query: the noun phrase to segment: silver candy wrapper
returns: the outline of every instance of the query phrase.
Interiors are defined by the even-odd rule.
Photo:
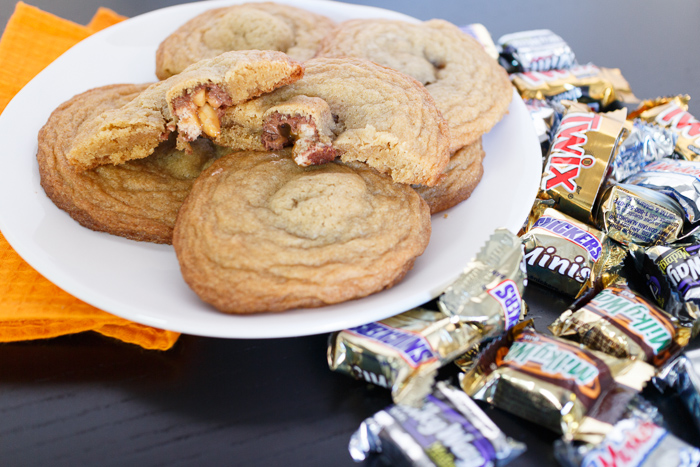
[[[443,466],[450,465],[480,467],[492,466],[501,467],[525,451],[525,445],[508,438],[462,390],[440,381],[433,393],[426,398],[420,408],[398,405],[393,405],[366,419],[352,436],[349,445],[349,451],[354,461],[361,462],[372,455],[393,466]]]
[[[628,123],[631,127],[627,137],[619,144],[619,151],[612,164],[612,171],[611,180],[622,182],[627,178],[639,172],[649,163],[672,155],[675,147],[677,136],[669,130],[640,120]]]
[[[575,54],[564,40],[550,30],[542,29],[519,32],[505,35],[498,39],[498,44],[501,48],[501,64],[510,72],[547,71],[557,69],[567,69],[576,64]]]
[[[639,172],[626,179],[625,183],[646,187],[663,193],[675,199],[682,207],[688,222],[692,224],[700,220],[700,161],[694,161],[663,159],[647,165]]]
[[[491,237],[465,271],[440,299],[440,311],[417,308],[383,320],[336,332],[330,335],[327,357],[329,369],[391,389],[393,401],[397,403],[412,404],[418,403],[430,392],[437,370],[486,340],[494,337],[519,321],[525,309],[521,296],[524,289],[526,276],[524,268],[522,246],[518,237],[504,229],[499,229]]]
[[[491,337],[510,328],[519,322],[523,315],[522,296],[527,280],[526,267],[524,261],[524,251],[520,238],[505,229],[497,229],[457,280],[449,286],[439,298],[438,308],[447,315],[458,317],[462,321],[477,324],[484,329],[485,334]]]
[[[668,364],[659,374],[656,379],[657,387],[661,386],[661,388],[670,387],[677,392],[680,398],[687,409],[699,431],[700,429],[700,349],[696,350],[690,351],[680,356]]]

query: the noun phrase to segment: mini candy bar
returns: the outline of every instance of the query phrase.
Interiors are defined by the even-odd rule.
[[[553,431],[574,439],[598,443],[619,419],[629,401],[639,392],[654,373],[653,367],[639,360],[621,359],[583,347],[570,341],[537,333],[534,329],[531,320],[515,326],[507,333],[493,341],[482,353],[476,365],[463,376],[461,384],[466,393],[475,399],[488,402],[515,415],[539,424]]]
[[[570,103],[554,135],[542,177],[539,197],[547,199],[552,199],[556,202],[558,210],[583,222],[594,223],[593,211],[600,189],[604,182],[608,173],[608,167],[616,151],[619,139],[623,133],[623,124],[626,113],[625,109],[601,114],[593,112],[582,104]]]
[[[666,157],[670,157],[673,153],[677,137],[672,131],[637,119],[633,122],[629,121],[625,124],[629,131],[625,139],[620,143],[618,153],[612,162],[612,173],[610,177],[612,181],[621,182],[640,171],[648,164]]]
[[[510,328],[518,322],[524,314],[522,295],[526,282],[526,271],[523,256],[523,247],[519,238],[506,229],[497,229],[459,277],[443,292],[438,301],[438,308],[447,315],[472,324],[478,324],[486,337],[492,337]]]
[[[568,69],[576,64],[575,55],[566,42],[559,36],[547,29],[540,29],[509,34],[502,36],[498,41],[501,51],[499,63],[510,73],[516,72],[545,71],[556,69]]]
[[[693,244],[659,245],[647,248],[631,244],[629,250],[637,269],[646,279],[648,289],[657,304],[668,313],[678,319],[681,325],[691,329],[691,335],[695,336],[700,329],[700,254],[699,256],[700,244]]]
[[[666,467],[670,466],[697,467],[700,463],[700,450],[686,443],[651,421],[637,416],[632,416],[618,421],[601,443],[597,445],[586,443],[577,443],[561,439],[555,442],[555,456],[563,467]]]
[[[504,229],[499,229],[490,238],[465,271],[440,297],[440,311],[417,308],[386,319],[333,333],[330,337],[327,357],[330,369],[391,389],[394,402],[415,403],[429,393],[437,370],[473,347],[511,327],[520,320],[524,309],[521,297],[525,283],[522,246],[518,237]]]
[[[646,187],[663,193],[675,199],[681,206],[689,223],[694,223],[700,220],[700,161],[694,161],[663,159],[646,165],[640,172],[626,179],[626,183]]]
[[[352,436],[349,445],[349,451],[354,461],[361,462],[373,456],[391,466],[448,466],[499,467],[505,465],[525,451],[525,445],[508,438],[464,392],[443,382],[439,382],[432,394],[426,397],[420,408],[395,404],[366,419]]]
[[[664,98],[643,102],[637,110],[630,114],[630,118],[639,118],[644,121],[650,122],[669,129],[677,135],[675,150],[683,159],[692,160],[700,159],[700,122],[688,112],[688,105],[689,95]]]
[[[568,100],[584,103],[597,110],[603,109],[618,101],[625,103],[634,103],[639,102],[632,92],[628,83],[621,74],[619,69],[600,68],[592,64],[574,66],[569,69],[555,69],[547,71],[534,71],[511,74],[511,80],[523,99],[540,99],[557,101]]]
[[[610,186],[603,194],[596,218],[597,223],[609,237],[625,245],[632,243],[639,245],[653,245],[672,242],[679,238],[684,224],[684,213],[681,207],[674,199],[659,192],[640,186],[624,184]]]
[[[669,363],[659,374],[656,379],[663,380],[666,386],[670,386],[676,391],[689,413],[698,429],[700,431],[700,349],[685,353]]]
[[[690,338],[690,329],[681,327],[676,319],[630,289],[624,283],[607,288],[598,294],[589,302],[577,310],[567,310],[548,327],[555,336],[573,339],[591,349],[601,351],[619,358],[640,359],[658,367],[675,355],[687,344]]]
[[[529,99],[524,102],[529,113],[533,121],[538,138],[541,143],[549,141],[549,132],[552,126],[554,119],[554,110],[547,102],[536,99]]]
[[[592,268],[602,255],[604,236],[602,232],[542,204],[536,203],[530,218],[526,231],[521,237],[525,250],[525,261],[528,279],[571,296],[577,296],[590,277]]]
[[[485,26],[479,23],[475,23],[463,26],[459,29],[468,34],[478,41],[484,48],[489,56],[497,60],[499,59],[499,53],[490,34]]]

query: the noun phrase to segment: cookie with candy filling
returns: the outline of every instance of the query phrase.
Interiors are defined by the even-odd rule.
[[[191,153],[176,150],[174,140],[162,142],[149,157],[115,166],[108,165],[81,172],[68,162],[66,154],[75,136],[88,121],[97,114],[126,104],[138,96],[148,85],[121,84],[93,89],[76,96],[59,106],[51,115],[39,133],[37,157],[41,184],[49,198],[59,207],[82,225],[93,230],[102,231],[132,239],[160,243],[170,243],[177,212],[201,170],[218,155],[210,140],[202,139],[193,144]]]
[[[334,162],[304,167],[297,165],[288,152],[249,152],[230,153],[218,159],[197,179],[177,218],[173,242],[184,279],[202,300],[227,313],[275,312],[300,307],[318,307],[366,296],[395,285],[410,270],[415,260],[427,246],[431,230],[429,207],[409,185],[393,183],[390,178],[363,164]]]
[[[490,130],[506,113],[513,94],[513,89],[506,71],[492,58],[485,51],[481,44],[449,22],[435,19],[417,24],[394,20],[374,19],[357,19],[342,23],[324,39],[317,57],[355,57],[367,59],[410,75],[426,87],[434,99],[440,111],[449,124],[452,152],[475,141]]]
[[[323,37],[333,29],[335,22],[322,15],[288,5],[284,5],[271,2],[248,3],[209,10],[188,21],[169,36],[159,45],[156,55],[156,73],[159,79],[165,79],[181,72],[188,66],[201,60],[214,57],[228,51],[239,50],[272,50],[284,52],[295,60],[304,61],[313,57],[316,52]]]

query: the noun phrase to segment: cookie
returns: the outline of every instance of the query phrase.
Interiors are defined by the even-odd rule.
[[[235,51],[226,53],[214,58],[198,62],[172,78],[153,84],[125,105],[102,112],[80,127],[66,156],[69,162],[80,171],[107,164],[117,165],[129,160],[141,159],[150,155],[161,142],[169,138],[170,134],[177,131],[178,149],[188,149],[189,143],[203,134],[213,138],[218,137],[220,130],[220,117],[228,106],[237,104],[299,79],[303,74],[303,66],[280,52],[262,51]]]
[[[426,86],[450,127],[451,152],[471,143],[490,130],[506,113],[513,94],[513,89],[505,70],[485,52],[484,48],[474,39],[449,22],[441,20],[432,20],[416,24],[393,20],[371,19],[360,19],[343,22],[324,40],[316,57],[341,57],[346,56],[364,58],[400,71],[413,77]]]
[[[323,134],[330,135],[332,147],[343,162],[357,161],[365,163],[383,173],[389,174],[395,182],[433,186],[437,183],[449,160],[449,131],[432,98],[423,86],[411,77],[367,60],[354,58],[319,58],[304,62],[305,74],[299,81],[239,105],[227,108],[221,120],[222,132],[220,137],[213,139],[217,144],[241,150],[273,150],[281,145],[278,140],[272,146],[263,137],[263,133],[286,136],[286,144],[293,145],[298,141],[313,146],[309,141],[314,126]],[[297,127],[307,129],[293,133],[290,121],[301,118],[305,121]],[[319,100],[325,101],[333,119],[324,118],[323,105]],[[308,101],[298,101],[299,95],[317,99],[313,107]],[[321,155],[320,160],[327,161],[327,157]]]
[[[263,3],[248,3],[210,10],[198,15],[180,27],[159,45],[156,55],[156,73],[159,79],[165,79],[181,72],[188,66],[201,60],[214,57],[228,51],[239,50],[271,50],[284,52],[295,60],[304,61],[313,57],[319,46],[321,39],[332,30],[335,24],[331,19],[296,7],[269,2]]]
[[[229,154],[217,160],[198,178],[179,213],[174,232],[173,243],[184,279],[202,300],[227,313],[276,312],[298,307],[318,307],[366,296],[392,286],[404,276],[427,246],[431,230],[429,208],[411,186],[393,183],[390,178],[360,163],[345,164],[334,162],[306,167],[298,166],[287,153],[249,151]]]
[[[419,194],[428,204],[433,214],[446,210],[469,198],[471,194],[481,180],[483,173],[483,166],[482,162],[485,155],[480,139],[460,149],[452,155],[443,177],[439,184],[433,187],[418,186],[414,187]]]
[[[80,172],[65,159],[74,137],[93,116],[112,108],[123,106],[140,94],[148,86],[123,84],[97,88],[78,95],[59,106],[51,115],[39,133],[37,157],[41,184],[49,198],[60,208],[85,227],[137,240],[159,243],[170,243],[177,213],[194,181],[206,164],[210,163],[216,155],[213,143],[203,139],[193,144],[191,153],[175,150],[175,141],[167,141],[158,146],[152,155],[144,159],[127,162],[118,166],[107,165]]]

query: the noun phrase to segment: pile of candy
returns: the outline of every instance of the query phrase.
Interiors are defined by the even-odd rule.
[[[682,399],[700,429],[700,351],[683,352],[700,328],[700,125],[687,111],[688,95],[639,102],[618,70],[578,64],[569,45],[548,29],[504,35],[495,46],[481,25],[464,27],[495,53],[530,110],[544,152],[540,193],[519,235],[498,229],[463,273],[437,300],[437,310],[421,307],[390,318],[331,334],[327,358],[331,369],[391,389],[394,405],[366,420],[351,439],[350,452],[355,461],[378,455],[395,465],[502,465],[523,453],[525,446],[506,437],[472,400],[480,400],[549,429],[562,436],[553,446],[555,456],[564,466],[699,466],[700,450],[669,434],[656,408],[638,394],[649,383]],[[521,298],[528,280],[571,297],[572,305],[548,327],[552,335],[536,332]],[[438,369],[454,362],[461,370],[459,386],[435,381]]]

